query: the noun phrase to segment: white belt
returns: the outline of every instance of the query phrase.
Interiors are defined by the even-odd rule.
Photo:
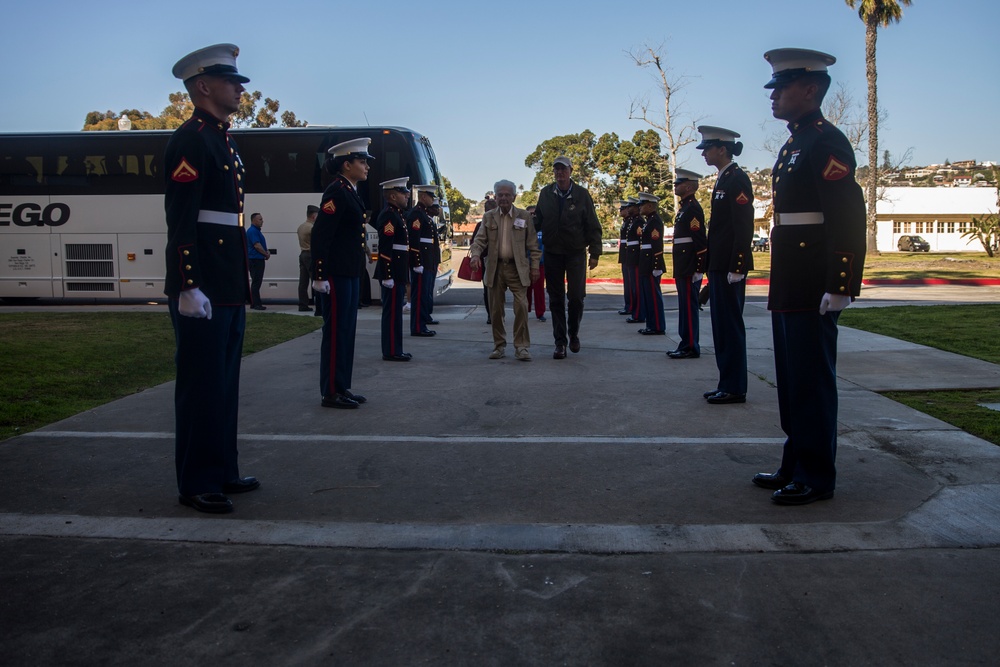
[[[223,212],[208,210],[199,210],[198,215],[198,222],[224,225],[231,226],[240,226],[240,215],[236,213]]]
[[[409,251],[409,246],[405,244],[393,244],[391,249],[398,251]]]
[[[679,244],[690,243],[694,240],[690,237],[681,237],[679,238],[673,238],[673,244],[675,245]]]
[[[434,243],[434,239],[432,238],[428,238],[422,237],[418,240],[423,243],[433,244]]]
[[[823,224],[824,220],[824,216],[822,212],[804,212],[800,213],[775,213],[776,225],[812,225]]]
[[[653,245],[649,244],[641,244],[640,247],[640,249],[651,249]]]
[[[639,243],[639,241],[627,241],[626,245],[629,246],[638,245]]]

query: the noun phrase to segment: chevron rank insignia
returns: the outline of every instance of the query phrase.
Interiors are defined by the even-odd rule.
[[[391,222],[385,224],[383,229],[384,233],[389,236],[394,235],[395,229]]]
[[[831,155],[828,161],[822,172],[823,179],[833,181],[838,180],[849,174],[850,170],[848,166]]]
[[[412,227],[415,230],[419,230],[421,226],[419,220],[414,220]]]
[[[336,211],[336,207],[334,201],[331,199],[326,202],[322,207],[322,211],[327,214],[334,214]]]
[[[693,218],[695,219],[692,219],[689,226],[691,230],[696,230],[700,229],[701,224],[699,220],[697,218]]]
[[[180,163],[171,174],[172,180],[182,183],[187,183],[197,180],[199,175],[197,170],[183,157]]]
[[[658,230],[654,229],[651,233],[651,237],[654,241],[655,240],[660,238],[660,234]]]
[[[744,192],[740,192],[740,193],[735,200],[737,204],[742,205],[749,203],[749,199]]]

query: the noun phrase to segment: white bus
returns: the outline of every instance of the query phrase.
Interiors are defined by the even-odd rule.
[[[0,298],[11,302],[35,299],[164,300],[166,227],[163,200],[164,187],[163,156],[171,131],[111,131],[99,132],[0,134]],[[438,183],[443,212],[437,221],[442,239],[442,266],[435,283],[439,294],[450,287],[454,273],[446,267],[450,254],[450,216],[442,181],[430,141],[418,133],[399,127],[308,127],[231,130],[246,169],[245,217],[259,211],[265,220],[263,230],[272,258],[267,262],[261,293],[263,299],[295,300],[297,296],[299,246],[295,229],[305,220],[307,205],[320,205],[321,194],[332,178],[323,167],[329,146],[364,135],[373,138],[369,151],[374,157],[367,182],[358,185],[372,223],[383,205],[379,182],[407,175],[411,185]],[[370,256],[377,256],[377,233],[369,224],[368,240]],[[370,279],[371,294],[378,299],[378,282]],[[369,279],[376,265],[369,263]]]

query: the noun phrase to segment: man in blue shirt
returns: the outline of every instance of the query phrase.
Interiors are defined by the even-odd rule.
[[[263,219],[261,214],[254,212],[251,217],[251,225],[247,230],[248,263],[251,280],[251,310],[266,310],[261,301],[260,290],[263,278],[265,262],[270,256],[265,239],[262,233]]]

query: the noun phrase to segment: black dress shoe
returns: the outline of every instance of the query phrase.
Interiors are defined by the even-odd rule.
[[[259,311],[266,310],[266,307],[262,306],[251,306],[250,309],[253,310],[257,310]]]
[[[574,353],[578,353],[581,348],[581,344],[579,338],[576,336],[571,336],[569,344],[569,350]]]
[[[359,404],[363,404],[367,402],[366,396],[355,394],[348,390],[348,391],[343,392],[343,395]]]
[[[307,306],[299,306],[298,309],[299,312],[312,312],[312,308],[311,308]]]
[[[257,478],[250,476],[230,481],[223,484],[222,488],[224,494],[230,494],[247,492],[252,491],[260,487],[260,483]]]
[[[546,318],[543,316],[539,316],[537,319],[537,321],[542,322],[546,322]]]
[[[667,356],[674,359],[678,359],[699,358],[701,354],[692,350],[674,350],[676,351],[667,352]]]
[[[720,391],[706,398],[709,404],[721,404],[742,403],[746,402],[746,394],[734,394]]]
[[[825,491],[820,491],[799,482],[793,482],[773,493],[771,498],[774,503],[785,505],[805,505],[816,501],[830,499],[834,494],[833,490]]]
[[[752,483],[759,487],[767,489],[776,490],[781,489],[791,483],[790,479],[775,473],[756,473],[752,479]]]
[[[441,323],[435,319],[431,319],[427,321],[426,320],[425,324],[430,325],[437,325]]]
[[[419,331],[411,334],[411,336],[418,337],[432,337],[436,335],[436,331],[428,330],[424,331]]]
[[[630,314],[631,311],[627,309],[625,309],[617,311],[619,315],[626,315]]]
[[[708,391],[703,393],[703,398],[707,399],[719,393],[719,389]]]
[[[388,355],[383,355],[383,360],[390,361],[406,362],[411,361],[412,355],[408,354]]]
[[[647,328],[638,330],[638,333],[645,335],[665,335],[665,331],[658,330],[654,330]]]
[[[229,498],[221,493],[207,493],[190,496],[179,496],[179,502],[183,505],[190,507],[202,512],[219,514],[224,513],[231,513],[233,510],[233,505]]]
[[[565,359],[567,355],[566,350],[566,346],[562,345],[556,345],[555,349],[553,353],[553,359]]]
[[[635,323],[644,323],[645,321],[644,319],[640,319],[634,318],[630,316],[625,321],[630,324]]]
[[[345,409],[355,409],[359,407],[359,403],[356,401],[342,394],[336,394],[333,396],[324,396],[321,402],[322,407]]]

